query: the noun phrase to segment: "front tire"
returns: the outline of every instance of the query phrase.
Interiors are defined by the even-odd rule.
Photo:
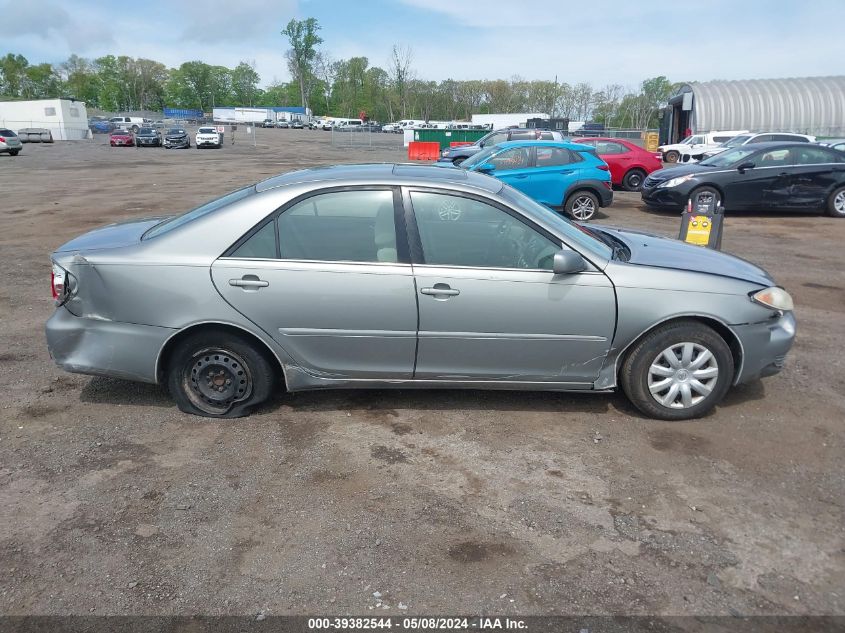
[[[706,186],[702,186],[697,188],[690,192],[689,198],[694,199],[701,194],[707,194],[711,196],[720,202],[720,206],[725,207],[725,201],[721,197],[720,192],[715,188]]]
[[[569,196],[564,203],[564,211],[571,217],[576,220],[586,222],[593,218],[599,206],[598,198],[592,193],[587,191],[578,191]]]
[[[177,343],[169,357],[167,376],[168,388],[178,407],[184,412],[205,417],[222,418],[235,418],[247,415],[252,408],[267,400],[271,394],[276,381],[276,372],[266,353],[257,349],[248,339],[220,330],[208,330],[195,333]]]
[[[649,417],[665,420],[684,420],[700,417],[714,408],[724,397],[733,381],[734,365],[730,348],[723,338],[713,329],[699,321],[683,320],[659,326],[639,341],[627,355],[620,372],[620,381],[624,392],[635,407]]]
[[[664,153],[664,162],[671,163],[677,163],[679,159],[680,155],[678,151],[672,150]]]
[[[631,192],[639,191],[642,187],[646,175],[644,171],[640,169],[632,169],[625,174],[622,184],[627,191],[633,191]]]
[[[827,210],[828,215],[838,218],[845,218],[845,187],[838,187],[831,195],[828,201]]]

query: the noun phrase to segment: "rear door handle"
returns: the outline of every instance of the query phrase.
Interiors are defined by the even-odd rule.
[[[246,289],[256,289],[269,286],[269,282],[261,279],[253,275],[246,275],[240,279],[229,279],[229,285]]]

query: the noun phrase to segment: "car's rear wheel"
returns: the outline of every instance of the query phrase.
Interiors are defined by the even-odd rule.
[[[668,163],[677,163],[680,156],[679,152],[672,150],[664,153],[664,161]]]
[[[16,156],[18,155],[20,150],[10,150],[9,153],[12,156]]]
[[[628,191],[639,191],[641,188],[646,175],[644,171],[640,169],[632,169],[626,173],[623,179],[623,187]]]
[[[167,375],[168,388],[178,407],[184,412],[207,417],[226,418],[236,418],[247,414],[251,408],[263,402],[270,396],[276,379],[273,365],[265,353],[258,349],[246,339],[221,330],[205,330],[192,335],[177,343],[169,357]]]
[[[570,195],[566,200],[564,204],[564,211],[572,218],[579,221],[588,221],[593,218],[599,206],[598,198],[593,193],[586,191],[579,191]]]
[[[841,218],[845,217],[845,187],[840,187],[832,193],[829,199],[827,207],[827,211],[830,216]]]
[[[721,401],[732,383],[734,372],[733,358],[728,344],[715,330],[698,321],[684,320],[660,326],[641,339],[627,355],[620,372],[620,382],[625,393],[634,406],[649,417],[666,420],[683,420],[699,417],[707,413]]]

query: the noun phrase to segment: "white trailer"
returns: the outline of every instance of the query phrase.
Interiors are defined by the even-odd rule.
[[[64,99],[46,99],[27,101],[12,101],[0,102],[0,127],[9,128],[16,132],[22,129],[33,128],[43,128],[49,130],[54,140],[80,140],[90,138],[91,134],[88,125],[87,111],[84,102]]]
[[[213,108],[212,115],[214,121],[221,123],[244,123],[261,124],[264,120],[269,119],[275,122],[277,118],[276,114],[271,108],[237,107],[230,107],[226,108]]]
[[[502,113],[498,114],[472,114],[472,124],[485,126],[491,129],[501,129],[514,126],[525,127],[528,120],[537,118],[544,119],[550,119],[549,115],[545,113]]]

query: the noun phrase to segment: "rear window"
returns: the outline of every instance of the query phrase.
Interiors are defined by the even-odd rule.
[[[15,132],[9,129],[0,129],[0,136],[15,137],[17,136]]]
[[[159,236],[215,211],[230,204],[234,203],[255,193],[255,187],[252,185],[230,193],[194,209],[183,214],[163,221],[150,229],[142,236],[142,239],[148,239]]]

